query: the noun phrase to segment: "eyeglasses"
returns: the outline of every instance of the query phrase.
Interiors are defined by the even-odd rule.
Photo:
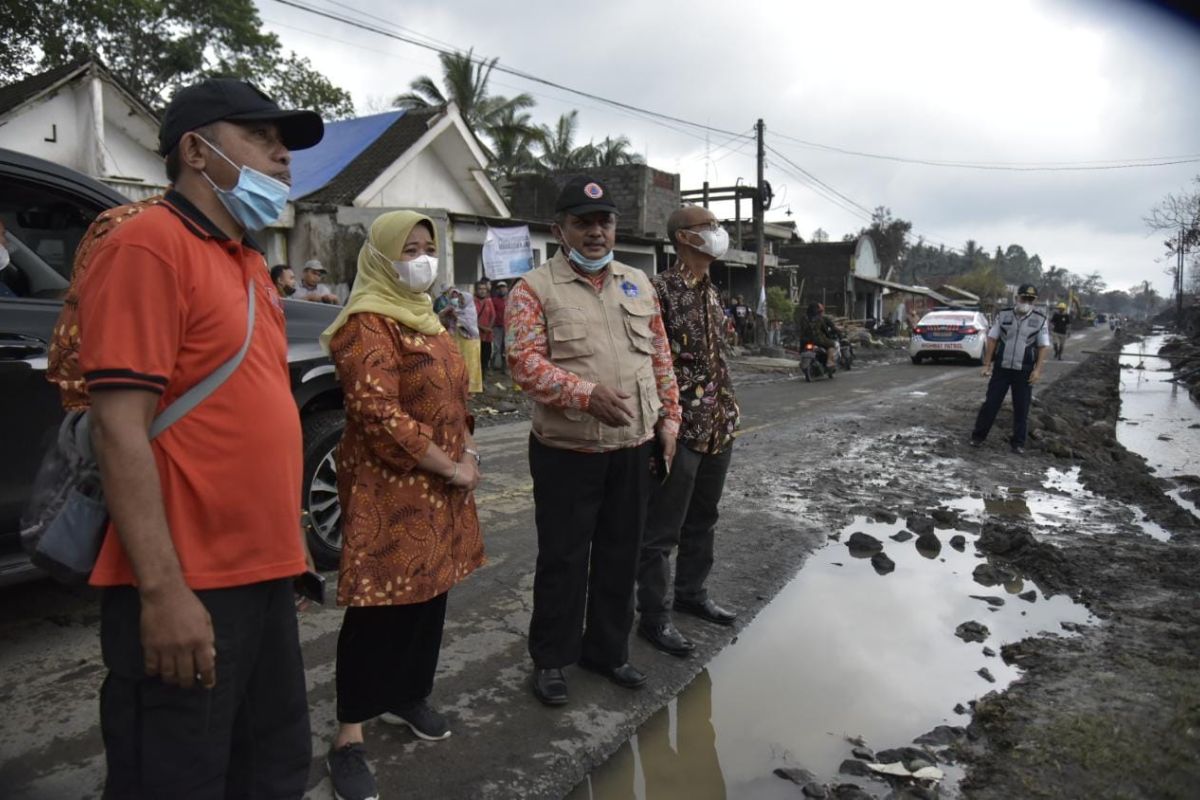
[[[686,226],[686,230],[694,230],[698,229],[707,230],[718,230],[721,226],[717,220],[711,220],[713,221],[699,223],[690,226]]]

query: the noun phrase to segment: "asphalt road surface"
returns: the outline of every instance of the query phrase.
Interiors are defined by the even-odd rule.
[[[693,658],[682,660],[662,655],[634,636],[630,660],[649,674],[648,684],[640,691],[623,690],[591,674],[568,669],[571,703],[559,709],[544,709],[528,691],[530,664],[525,648],[536,547],[530,479],[527,467],[528,423],[484,428],[477,437],[484,460],[485,479],[477,494],[489,563],[451,591],[445,638],[432,703],[448,715],[454,736],[440,743],[417,742],[406,730],[375,722],[367,725],[367,743],[384,797],[451,798],[561,797],[674,695],[732,638],[797,570],[808,553],[825,538],[826,520],[819,512],[799,513],[774,487],[807,471],[813,458],[837,458],[858,439],[887,433],[896,407],[912,408],[964,393],[982,399],[985,383],[976,367],[958,365],[913,365],[904,361],[869,365],[809,384],[789,374],[736,372],[744,418],[723,503],[716,564],[709,585],[714,598],[741,612],[736,628],[726,630],[684,617],[678,624],[699,645]],[[7,798],[99,798],[103,777],[103,750],[99,731],[97,692],[104,674],[98,647],[98,607],[94,594],[43,581],[0,590],[0,794]],[[323,761],[335,729],[334,656],[341,611],[330,606],[302,614],[301,625],[313,729],[313,761],[308,798],[332,797]],[[1047,379],[1064,372],[1082,347],[1099,343],[1109,332],[1096,330],[1072,339],[1067,362],[1049,362]],[[964,439],[972,420],[962,420]]]

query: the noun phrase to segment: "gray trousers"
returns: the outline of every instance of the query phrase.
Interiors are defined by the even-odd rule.
[[[670,573],[670,557],[672,549],[678,547],[674,583],[674,596],[690,601],[701,602],[707,598],[705,583],[713,564],[714,535],[718,517],[718,507],[732,454],[732,446],[717,454],[704,454],[681,445],[676,452],[669,477],[654,489],[650,502],[639,562],[637,581],[637,607],[644,625],[656,625],[669,620],[671,611],[666,596]]]

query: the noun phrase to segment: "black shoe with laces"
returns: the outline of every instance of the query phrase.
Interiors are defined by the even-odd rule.
[[[330,775],[334,795],[337,800],[378,800],[379,793],[375,779],[368,764],[364,745],[360,742],[354,742],[337,749],[331,749],[327,757],[326,764]]]
[[[417,737],[427,741],[436,741],[446,739],[452,734],[445,717],[430,707],[425,701],[421,700],[403,707],[392,713],[385,713],[380,716],[383,721],[390,724],[407,726]]]

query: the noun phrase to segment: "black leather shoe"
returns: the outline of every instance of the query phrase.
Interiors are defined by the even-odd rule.
[[[1019,455],[1023,455],[1025,451],[1024,446],[1013,443],[1010,445],[1010,449],[1013,454]]]
[[[733,624],[736,619],[736,613],[724,609],[710,599],[699,602],[689,601],[676,597],[672,607],[677,611],[689,614],[712,623],[728,626]]]
[[[627,662],[616,667],[608,667],[600,665],[582,658],[577,664],[583,669],[593,672],[606,678],[619,686],[629,689],[635,689],[641,687],[646,681],[646,676],[640,671]]]
[[[557,706],[565,704],[568,699],[567,686],[563,670],[556,668],[535,669],[532,678],[532,684],[533,692],[539,701],[548,706]]]
[[[638,624],[637,634],[659,650],[678,657],[685,658],[689,656],[695,647],[694,643],[686,638],[670,621],[655,625]]]

